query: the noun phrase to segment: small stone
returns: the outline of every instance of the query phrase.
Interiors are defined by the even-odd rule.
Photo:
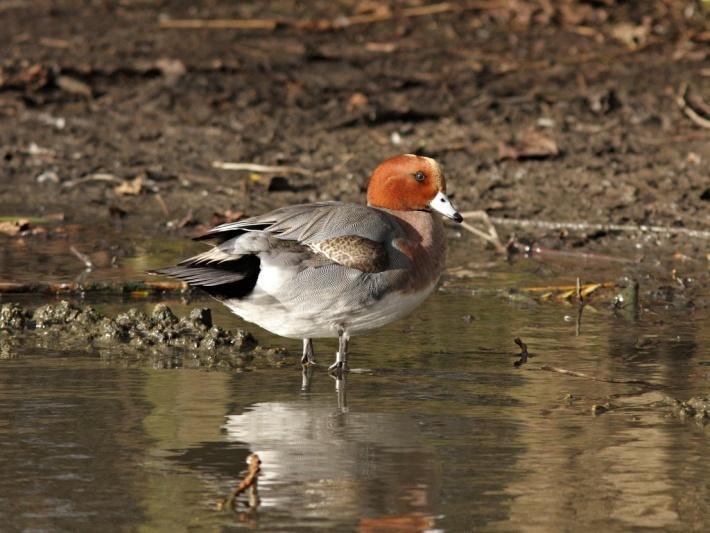
[[[596,416],[606,413],[609,409],[609,405],[607,404],[594,404],[591,409],[593,415]]]
[[[59,176],[56,172],[52,171],[44,171],[35,178],[38,184],[51,183],[56,184],[60,182]]]

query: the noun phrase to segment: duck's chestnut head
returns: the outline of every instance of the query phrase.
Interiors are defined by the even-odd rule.
[[[438,163],[431,158],[409,154],[403,154],[386,160],[377,167],[372,174],[368,185],[367,200],[370,206],[402,211],[423,210],[434,210],[457,222],[461,222],[463,218],[454,207],[446,195],[446,182],[442,171]]]

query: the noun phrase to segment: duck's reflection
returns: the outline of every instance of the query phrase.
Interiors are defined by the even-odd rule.
[[[301,513],[313,518],[336,512],[341,519],[347,516],[419,516],[432,507],[432,499],[437,492],[440,477],[433,451],[419,440],[420,428],[412,416],[402,413],[365,412],[348,410],[345,397],[347,381],[343,378],[337,381],[337,401],[329,394],[302,395],[291,400],[256,402],[240,413],[227,416],[224,428],[228,441],[247,444],[263,460],[260,488],[263,505],[288,506],[299,505]]]
[[[275,524],[292,519],[296,511],[299,523],[327,523],[333,526],[348,524],[376,531],[380,520],[419,525],[409,529],[415,531],[432,525],[430,517],[437,507],[442,474],[432,446],[425,443],[420,424],[412,414],[403,412],[384,412],[376,406],[356,402],[358,407],[347,410],[346,385],[358,385],[358,375],[339,381],[337,394],[333,393],[333,382],[327,374],[317,369],[307,392],[299,393],[297,377],[291,371],[231,378],[219,373],[195,376],[164,373],[156,374],[156,391],[173,390],[172,402],[157,401],[154,415],[147,418],[145,424],[161,452],[152,452],[179,467],[180,472],[198,473],[199,487],[194,476],[176,476],[170,487],[183,493],[181,499],[210,505],[225,496],[244,476],[247,456],[254,451],[263,460],[259,483],[259,520]],[[150,498],[155,524],[165,524],[167,502],[162,493]],[[186,516],[174,516],[174,520],[191,520]],[[246,499],[236,509],[244,511]]]

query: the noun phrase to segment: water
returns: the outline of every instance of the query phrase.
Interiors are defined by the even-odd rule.
[[[574,308],[560,303],[516,304],[496,295],[474,295],[460,287],[435,294],[414,316],[352,342],[351,366],[362,370],[349,375],[339,396],[323,367],[332,360],[336,345],[329,340],[315,343],[317,367],[307,391],[301,390],[302,378],[295,355],[301,346],[251,328],[263,342],[286,343],[294,352],[293,366],[239,374],[185,370],[161,370],[103,361],[96,354],[31,350],[0,362],[0,518],[3,531],[114,530],[170,531],[254,528],[270,531],[340,530],[345,531],[551,531],[706,530],[710,519],[709,429],[674,416],[658,402],[666,395],[681,399],[708,393],[710,329],[707,312],[646,312],[637,321],[591,307],[585,311],[581,334],[575,336]],[[258,452],[263,462],[258,488],[260,504],[257,510],[217,511],[214,505],[245,475],[247,455]],[[644,380],[666,385],[662,392],[626,384],[598,382],[533,369],[545,364],[595,375]],[[517,335],[524,339],[534,357],[522,368],[514,368]],[[611,401],[616,409],[593,417],[591,405]],[[230,327],[241,326],[239,320],[218,311],[217,322]]]

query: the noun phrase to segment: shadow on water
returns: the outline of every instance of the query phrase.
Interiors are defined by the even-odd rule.
[[[439,292],[411,318],[353,342],[352,366],[366,370],[349,375],[340,399],[325,369],[337,348],[331,340],[316,343],[317,367],[305,391],[295,355],[293,366],[240,374],[131,368],[87,354],[70,355],[34,350],[0,362],[0,464],[0,517],[9,529],[79,529],[107,527],[123,529],[172,530],[189,527],[258,526],[268,530],[344,529],[366,531],[397,530],[570,530],[581,526],[615,532],[638,526],[681,531],[701,528],[710,518],[706,429],[690,421],[682,422],[657,406],[665,394],[684,399],[707,392],[708,329],[706,316],[647,315],[638,321],[587,309],[582,334],[575,337],[569,309],[557,304],[514,304],[499,298]],[[215,505],[245,473],[245,458],[256,451],[263,461],[259,484],[261,507],[248,514],[215,510]],[[544,363],[595,375],[640,379],[664,384],[663,392],[632,385],[595,382],[532,369]],[[516,335],[522,337],[536,356],[520,368],[514,368]],[[590,406],[606,400],[615,404],[608,413],[593,417]],[[216,321],[239,326],[239,322],[218,311]]]

